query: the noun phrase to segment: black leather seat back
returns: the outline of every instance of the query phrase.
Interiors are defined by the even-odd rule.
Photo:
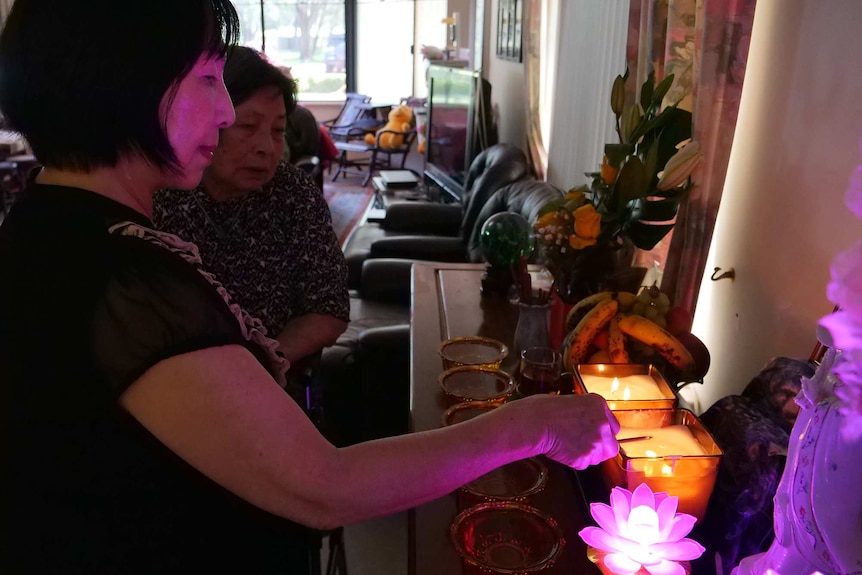
[[[473,226],[468,243],[468,256],[471,262],[484,262],[480,246],[480,234],[482,226],[493,215],[503,212],[511,212],[521,214],[531,225],[536,221],[540,209],[549,201],[563,197],[564,192],[558,188],[546,182],[535,180],[522,180],[505,186],[497,190],[484,204]]]
[[[461,229],[461,234],[465,242],[469,239],[477,218],[487,200],[498,190],[511,183],[530,177],[528,162],[525,153],[512,144],[497,144],[481,152],[474,160],[469,169],[465,183],[464,212]]]

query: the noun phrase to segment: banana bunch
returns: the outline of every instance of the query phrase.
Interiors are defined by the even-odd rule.
[[[684,344],[656,322],[634,313],[633,308],[638,300],[634,293],[605,291],[583,299],[573,306],[566,318],[567,335],[562,344],[563,366],[569,372],[578,364],[591,362],[612,363],[631,363],[629,342],[633,341],[652,350],[662,356],[669,366],[683,377],[695,371],[695,360]],[[594,356],[589,354],[598,348]]]

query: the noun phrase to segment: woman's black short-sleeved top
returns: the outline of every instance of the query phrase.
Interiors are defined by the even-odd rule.
[[[118,396],[144,372],[163,359],[186,352],[228,344],[244,345],[277,377],[281,374],[253,318],[244,317],[212,278],[150,236],[151,223],[135,211],[99,195],[74,188],[34,185],[15,205],[0,227],[0,372],[3,456],[2,512],[4,524],[0,556],[0,573],[167,573],[186,572],[301,573],[317,540],[312,531],[256,508],[222,488],[177,457],[118,406]]]

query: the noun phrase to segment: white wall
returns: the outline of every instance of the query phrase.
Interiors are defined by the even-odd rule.
[[[484,38],[485,64],[483,75],[491,84],[491,100],[497,122],[499,142],[513,143],[522,149],[526,149],[526,82],[523,63],[503,59],[496,57],[497,19],[499,0],[491,0],[486,3],[485,19],[490,24],[487,28],[489,34]]]
[[[604,143],[618,141],[614,129],[614,117],[609,105],[612,80],[626,69],[625,52],[629,6],[629,0],[563,0],[561,4],[560,41],[556,81],[556,96],[552,118],[551,139],[548,152],[548,181],[566,190],[588,182],[583,173],[596,171],[601,163]]]
[[[770,357],[778,355],[807,358],[814,346],[816,320],[833,309],[825,294],[831,258],[862,236],[862,226],[842,203],[849,178],[858,162],[862,122],[862,3],[858,0],[758,0],[735,142],[693,330],[705,341],[712,354],[712,366],[703,386],[691,386],[702,411],[726,394],[739,393]],[[711,282],[708,278],[715,266],[736,271],[736,281]]]

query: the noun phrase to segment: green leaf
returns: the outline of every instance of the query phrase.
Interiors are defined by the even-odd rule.
[[[644,224],[638,221],[629,222],[626,233],[637,248],[647,251],[653,249],[673,228],[673,224],[665,225],[650,225]]]
[[[689,111],[682,110],[674,106],[666,108],[662,113],[661,118],[661,131],[658,141],[658,161],[659,171],[661,171],[667,163],[670,158],[677,152],[676,145],[680,142],[692,137],[692,115]]]
[[[638,130],[640,124],[643,117],[640,108],[638,104],[632,104],[622,116],[622,125],[621,130],[623,142],[622,143],[626,144],[635,142],[637,138],[633,136]]]
[[[674,82],[674,74],[669,74],[662,80],[656,88],[652,96],[651,103],[657,110],[661,105],[662,101]]]
[[[618,175],[616,185],[617,198],[618,206],[622,206],[634,199],[645,196],[648,190],[648,183],[644,166],[640,159],[636,156],[631,156],[623,165]]]
[[[564,198],[557,198],[546,203],[539,211],[537,215],[537,219],[547,213],[559,210],[565,206],[567,200]]]
[[[616,168],[620,166],[628,155],[634,153],[635,147],[631,144],[606,144],[604,148],[604,153],[607,157],[610,165]]]
[[[640,97],[640,104],[645,111],[649,110],[654,89],[655,79],[655,74],[653,69],[649,74],[647,79],[641,88]]]
[[[651,142],[645,156],[645,172],[647,181],[652,183],[656,176],[657,172],[658,150],[658,146],[657,142]]]
[[[620,116],[624,108],[625,100],[625,79],[621,76],[618,75],[613,82],[611,96],[611,108],[616,117]]]
[[[635,221],[659,223],[673,220],[677,215],[680,203],[679,198],[649,199],[644,198],[640,198],[630,203],[629,221]]]

